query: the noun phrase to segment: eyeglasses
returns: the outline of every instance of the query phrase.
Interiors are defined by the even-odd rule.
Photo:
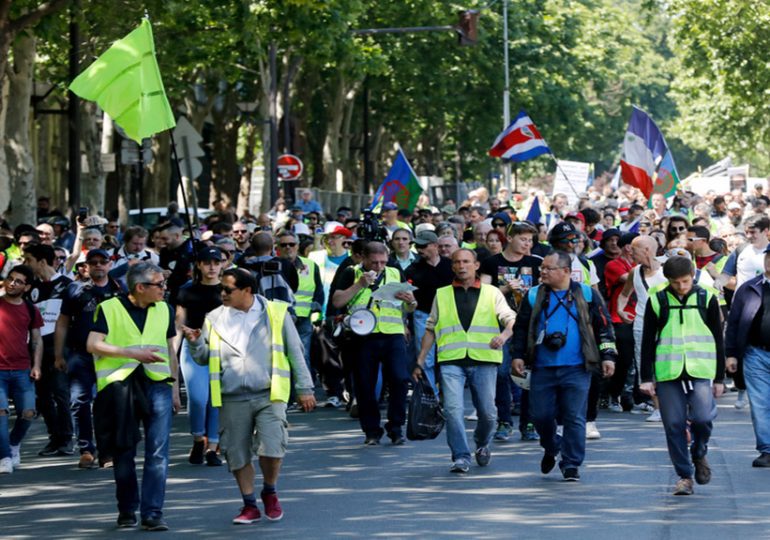
[[[164,279],[164,281],[158,282],[146,282],[142,283],[143,285],[150,286],[154,286],[162,289],[167,287],[167,283]]]
[[[12,285],[16,285],[25,286],[27,285],[26,281],[20,280],[15,278],[13,279],[7,279],[6,282]]]
[[[555,271],[559,269],[570,268],[566,266],[559,266],[553,267],[545,266],[541,266],[540,269],[541,272],[545,271],[549,272],[551,271]]]
[[[278,245],[282,248],[286,248],[295,247],[297,246],[297,243],[281,243]]]
[[[229,287],[222,285],[221,288],[222,292],[228,295],[232,294],[234,291],[239,290],[237,287]]]

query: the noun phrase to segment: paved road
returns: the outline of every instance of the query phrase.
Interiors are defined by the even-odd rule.
[[[229,523],[241,505],[238,489],[226,469],[189,465],[186,460],[190,439],[186,432],[186,415],[177,416],[172,441],[172,457],[165,511],[171,530],[163,535],[168,538],[213,538],[237,534],[279,539],[341,538],[490,538],[649,539],[770,538],[770,471],[750,468],[755,454],[749,412],[734,410],[735,393],[720,400],[719,414],[709,454],[714,474],[710,485],[697,487],[693,497],[674,497],[669,493],[676,479],[667,457],[661,424],[644,423],[643,417],[603,411],[598,420],[603,439],[590,442],[580,484],[564,483],[556,470],[545,477],[538,472],[541,451],[537,443],[513,442],[494,445],[491,465],[483,470],[474,466],[467,476],[449,474],[449,455],[443,433],[436,441],[408,442],[404,447],[363,447],[358,424],[342,412],[323,408],[311,414],[290,414],[292,440],[279,485],[279,492],[285,513],[284,521],[236,527]],[[149,534],[131,530],[115,531],[114,487],[110,470],[78,471],[71,458],[38,458],[35,453],[44,443],[42,422],[36,422],[22,450],[23,465],[13,475],[0,477],[0,536],[7,538],[102,538]]]

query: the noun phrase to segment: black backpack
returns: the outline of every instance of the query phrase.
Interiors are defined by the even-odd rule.
[[[701,317],[705,324],[708,324],[707,305],[708,292],[704,288],[696,286],[695,289],[697,297],[697,306],[683,305],[674,306],[673,309],[679,310],[680,316],[683,316],[683,309],[698,309]],[[671,307],[669,303],[666,289],[657,291],[656,295],[660,308],[660,312],[658,318],[658,335],[666,325],[669,319]]]

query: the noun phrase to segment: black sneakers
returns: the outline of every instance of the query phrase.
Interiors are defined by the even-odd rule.
[[[148,531],[167,531],[169,528],[166,522],[160,517],[150,518],[142,519],[142,529]]]
[[[697,459],[693,459],[695,470],[695,481],[700,485],[708,484],[711,479],[711,470],[707,460],[705,456],[701,458]]]
[[[580,475],[577,467],[570,467],[564,469],[562,474],[564,481],[571,482],[578,482],[580,479]]]
[[[117,524],[118,528],[132,528],[137,526],[137,521],[136,514],[132,512],[126,513],[120,512],[117,520]]]
[[[491,452],[488,446],[478,448],[475,452],[475,458],[477,463],[480,467],[484,467],[488,465],[491,459]]]
[[[540,468],[542,474],[548,474],[554,467],[556,463],[556,457],[546,454],[545,453],[541,461]]]
[[[751,463],[753,467],[763,468],[770,467],[770,453],[760,453],[762,454]]]
[[[204,463],[204,455],[205,441],[201,440],[202,441],[195,441],[189,455],[188,459],[189,463],[199,465]]]
[[[222,460],[220,459],[215,450],[208,450],[205,455],[205,461],[207,466],[222,466],[223,464]]]

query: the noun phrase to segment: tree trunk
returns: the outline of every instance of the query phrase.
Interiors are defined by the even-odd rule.
[[[258,129],[258,125],[253,123],[246,124],[245,149],[243,160],[243,166],[241,174],[239,188],[237,204],[237,214],[242,216],[247,209],[250,213],[252,209],[249,206],[249,197],[251,189],[251,180],[255,157],[255,148],[257,140]]]
[[[102,169],[101,158],[101,136],[97,121],[97,105],[92,102],[84,101],[81,105],[81,143],[87,166],[87,172],[81,173],[81,205],[88,207],[92,215],[97,214],[104,215],[105,209],[105,174]]]
[[[6,125],[8,94],[10,84],[7,77],[3,77],[3,72],[0,72],[0,217],[5,217],[10,203],[10,181],[5,149],[6,145]],[[0,64],[5,65],[4,61],[0,60]]]
[[[153,137],[152,147],[154,158],[151,164],[145,169],[144,178],[144,205],[146,208],[153,207],[166,207],[170,201],[169,199],[171,172],[171,151],[170,136],[168,132],[162,132]],[[176,200],[176,196],[171,196],[171,200]]]
[[[238,131],[241,123],[237,118],[237,108],[235,104],[235,97],[232,91],[228,88],[221,110],[212,109],[212,117],[214,125],[212,175],[212,179],[210,187],[209,206],[217,199],[223,199],[228,205],[236,203],[240,184],[240,174],[238,168],[237,150],[238,142]]]
[[[29,33],[18,35],[13,45],[13,64],[7,72],[9,83],[8,105],[6,121],[6,138],[5,151],[7,159],[10,182],[10,192],[13,203],[9,219],[14,224],[27,223],[36,224],[36,196],[34,172],[34,164],[30,150],[30,101],[32,90],[32,78],[36,47],[35,38]]]

